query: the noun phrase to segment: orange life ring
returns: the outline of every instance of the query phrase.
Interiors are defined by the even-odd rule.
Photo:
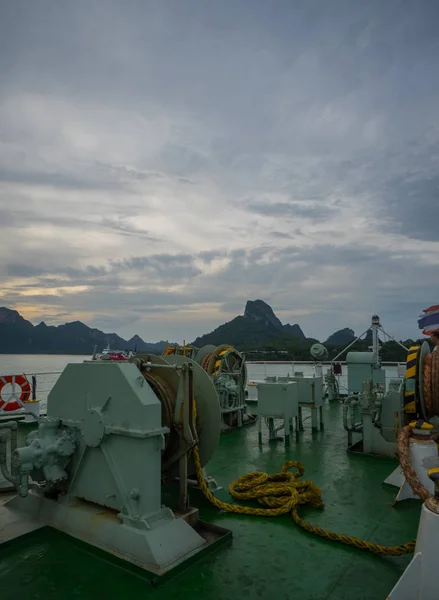
[[[19,375],[13,376],[9,375],[7,376],[0,376],[0,408],[1,410],[6,403],[5,412],[18,410],[23,407],[15,400],[7,403],[2,397],[2,391],[5,385],[14,383],[12,382],[15,377],[15,384],[21,388],[20,402],[26,402],[29,400],[31,393],[31,386],[27,378],[23,375]]]

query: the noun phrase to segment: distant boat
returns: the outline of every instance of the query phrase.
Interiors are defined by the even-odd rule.
[[[127,360],[135,354],[131,351],[116,350],[112,350],[109,345],[107,346],[97,358],[103,360],[123,361]]]

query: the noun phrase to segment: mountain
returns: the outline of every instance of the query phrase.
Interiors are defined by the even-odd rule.
[[[328,346],[338,346],[347,345],[352,342],[356,338],[355,334],[353,330],[349,328],[345,328],[337,331],[329,337],[324,344]]]
[[[292,324],[285,324],[283,327],[284,332],[289,334],[294,337],[305,340],[306,339],[307,339],[302,330],[298,324],[290,325]]]
[[[208,344],[218,345],[226,343],[233,345],[239,348],[250,346],[257,346],[261,344],[267,343],[279,338],[287,340],[293,338],[297,340],[307,340],[299,325],[283,324],[274,313],[272,308],[262,300],[258,299],[253,301],[247,301],[243,315],[237,316],[232,320],[220,326],[213,331],[197,338],[192,344],[199,347]]]
[[[57,326],[49,326],[43,322],[35,326],[24,318],[15,310],[0,307],[0,354],[76,354],[91,355],[95,346],[100,353],[108,345],[115,350],[134,350],[154,354],[161,354],[167,345],[164,341],[153,343],[144,342],[137,334],[127,341],[114,333],[105,333],[97,329],[89,327],[80,321],[76,321]],[[243,314],[220,326],[213,331],[194,340],[193,345],[199,347],[207,344],[220,345],[225,343],[232,345],[245,352],[249,357],[254,353],[258,360],[310,360],[310,346],[318,340],[306,338],[299,325],[283,324],[268,304],[261,300],[247,301]],[[356,338],[354,333],[349,327],[336,332],[327,339],[325,343],[330,351],[331,358]],[[395,342],[386,342],[381,345],[381,355],[383,360],[392,361],[405,361],[406,352]],[[370,345],[369,336],[355,345],[355,350],[366,351]],[[403,343],[407,347],[412,345],[413,341],[409,340]]]
[[[262,300],[257,300],[253,301],[249,300],[246,304],[244,313],[244,317],[246,318],[262,324],[268,328],[281,330],[284,327],[280,320],[276,317],[272,308],[267,303]]]
[[[0,353],[12,354],[16,353],[43,354],[92,354],[94,347],[100,352],[107,346],[116,350],[136,350],[140,352],[161,353],[165,348],[166,342],[149,343],[145,342],[137,335],[127,341],[114,333],[105,333],[97,329],[89,327],[80,321],[76,321],[57,326],[49,326],[43,322],[35,326],[24,318],[16,311],[0,306]]]
[[[247,301],[244,313],[244,317],[260,322],[264,323],[266,327],[280,332],[281,333],[287,333],[298,338],[305,339],[305,335],[298,324],[291,325],[287,324],[283,325],[269,305],[262,300],[256,300],[254,301]]]

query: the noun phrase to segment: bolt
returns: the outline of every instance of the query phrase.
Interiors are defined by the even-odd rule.
[[[134,500],[138,500],[140,496],[140,493],[138,489],[137,488],[133,488],[130,493],[130,498]]]

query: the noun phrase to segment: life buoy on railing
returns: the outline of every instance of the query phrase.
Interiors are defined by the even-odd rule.
[[[10,375],[6,376],[0,376],[0,409],[2,409],[6,412],[7,411],[13,411],[18,410],[23,407],[15,400],[8,402],[2,398],[2,391],[5,385],[10,384],[12,385],[15,378],[15,385],[18,385],[21,389],[21,393],[18,399],[22,402],[26,402],[30,399],[31,391],[31,387],[30,383],[27,378],[23,375],[17,375],[15,376]],[[3,409],[4,405],[6,407]]]

